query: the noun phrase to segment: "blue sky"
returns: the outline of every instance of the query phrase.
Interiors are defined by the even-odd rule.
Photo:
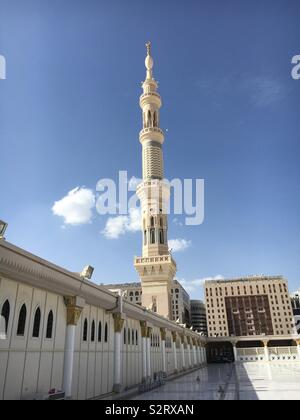
[[[79,186],[94,191],[97,181],[102,178],[117,179],[119,170],[127,170],[130,177],[141,175],[141,149],[138,139],[142,119],[138,101],[141,92],[140,83],[144,78],[145,41],[152,40],[155,65],[154,73],[163,99],[161,126],[168,129],[164,148],[166,177],[171,178],[205,178],[205,221],[201,226],[191,227],[170,222],[170,239],[184,239],[189,246],[174,256],[178,264],[178,276],[196,298],[202,296],[201,279],[220,275],[226,277],[255,274],[283,274],[289,279],[291,291],[300,287],[300,167],[299,163],[300,143],[299,117],[300,99],[300,82],[291,79],[292,57],[300,53],[299,38],[300,3],[296,0],[280,1],[154,0],[147,2],[143,0],[63,0],[0,0],[0,52],[7,60],[7,81],[0,80],[0,133],[1,149],[0,184],[1,188],[0,217],[10,223],[6,237],[9,241],[73,271],[80,271],[84,265],[91,264],[96,268],[94,280],[99,283],[137,281],[132,257],[141,253],[141,236],[139,232],[127,232],[115,239],[107,239],[103,233],[108,219],[92,211],[91,222],[75,226],[64,224],[64,219],[53,214],[52,205]]]

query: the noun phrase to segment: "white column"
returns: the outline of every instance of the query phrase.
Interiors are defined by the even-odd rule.
[[[74,355],[75,343],[76,325],[67,325],[66,335],[65,348],[64,357],[63,380],[63,389],[65,393],[65,397],[68,399],[72,399],[72,385],[73,373]]]
[[[178,368],[177,353],[177,349],[176,342],[173,342],[174,359],[174,373],[177,373],[178,372]]]
[[[297,346],[298,358],[300,361],[300,341],[295,342],[297,343]]]
[[[194,344],[193,348],[194,362],[194,366],[196,367],[198,365],[197,356],[196,346]]]
[[[238,354],[237,350],[236,343],[231,344],[233,345],[234,361],[234,362],[238,362]]]
[[[182,369],[185,370],[186,368],[185,358],[185,354],[184,343],[181,343],[182,360]]]
[[[115,332],[115,339],[114,344],[115,342],[114,349],[114,392],[120,392],[121,390],[121,333],[119,332]]]
[[[149,337],[147,337],[147,375],[150,379],[152,377],[151,368],[151,338]]]
[[[191,370],[192,366],[191,353],[191,346],[192,345],[188,344],[188,355],[189,367]]]
[[[203,350],[204,365],[205,364],[207,364],[207,357],[206,352],[206,348],[204,345]]]
[[[166,362],[166,341],[164,340],[162,340],[162,350],[163,372],[167,373]]]
[[[62,386],[65,393],[65,399],[72,399],[72,383],[73,379],[74,357],[75,343],[76,327],[80,318],[81,313],[84,305],[84,300],[77,297],[65,297],[65,302],[67,309],[67,323],[65,343],[64,357],[63,374]]]
[[[114,319],[114,333],[115,331],[114,340],[114,381],[113,388],[114,392],[120,393],[122,389],[121,378],[121,334],[123,330],[124,322],[124,320],[121,313],[116,313],[113,315]]]
[[[266,341],[262,342],[264,343],[264,349],[265,361],[268,362],[269,362],[269,357],[268,342]]]
[[[147,339],[146,337],[142,337],[142,351],[143,369],[143,381],[145,381],[147,377]]]
[[[202,347],[199,346],[198,349],[198,353],[199,365],[202,365]]]

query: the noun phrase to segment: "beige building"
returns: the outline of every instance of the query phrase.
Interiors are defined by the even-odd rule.
[[[171,286],[171,304],[172,318],[170,318],[174,321],[178,321],[182,324],[187,324],[187,326],[190,326],[190,314],[191,310],[190,305],[190,299],[189,295],[183,287],[178,280],[173,280]],[[123,293],[125,299],[138,305],[142,305],[142,287],[141,283],[126,283],[124,284],[117,284],[105,285],[110,291],[118,294]]]
[[[153,75],[153,59],[151,55],[151,45],[147,42],[147,56],[145,61],[146,71],[146,78],[142,85],[143,92],[140,98],[140,106],[142,110],[142,118],[143,126],[139,136],[142,149],[143,181],[137,188],[137,194],[141,202],[142,216],[143,248],[141,257],[136,257],[134,264],[141,280],[142,288],[142,305],[167,318],[172,319],[171,285],[177,269],[168,247],[168,219],[166,210],[169,206],[170,190],[169,186],[164,180],[163,152],[162,148],[164,141],[164,133],[160,126],[160,109],[162,105],[161,97],[157,91],[158,85]]]
[[[270,336],[291,335],[295,333],[295,325],[287,281],[282,277],[253,276],[244,278],[229,280],[206,281],[205,288],[208,332],[210,337],[251,336],[257,336],[268,335]]]

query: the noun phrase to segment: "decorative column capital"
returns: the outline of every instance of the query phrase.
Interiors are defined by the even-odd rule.
[[[141,335],[143,338],[147,338],[148,329],[147,326],[147,322],[145,321],[140,321],[141,331]]]
[[[185,344],[185,335],[183,334],[180,335],[181,343],[184,344]]]
[[[64,297],[64,301],[67,308],[67,325],[70,326],[77,326],[79,320],[84,306],[84,301],[81,299],[75,296],[66,296],[68,297]]]
[[[177,341],[177,333],[173,331],[172,334],[172,338],[174,343],[178,342]]]
[[[161,339],[162,341],[166,341],[166,334],[167,336],[166,330],[165,328],[161,328],[160,331],[161,335]]]
[[[187,336],[187,344],[190,345],[191,345],[191,337]]]
[[[152,327],[148,327],[147,330],[147,338],[150,338],[152,333],[153,328]]]
[[[113,314],[114,322],[114,329],[116,333],[121,333],[122,330],[124,325],[125,319],[123,318],[121,313],[115,313]]]
[[[268,347],[269,340],[262,340],[262,342],[265,348]]]

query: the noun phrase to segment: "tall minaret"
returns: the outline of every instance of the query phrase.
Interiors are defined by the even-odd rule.
[[[142,216],[143,246],[143,257],[135,258],[135,267],[139,274],[142,284],[142,305],[166,317],[171,318],[171,284],[176,272],[176,265],[168,249],[168,219],[166,210],[169,206],[170,189],[168,185],[164,180],[163,155],[162,146],[164,142],[164,134],[159,125],[160,118],[159,113],[162,104],[160,96],[157,92],[158,85],[153,76],[153,59],[151,55],[151,45],[149,41],[146,45],[147,49],[147,56],[145,61],[146,71],[146,79],[142,84],[143,92],[140,98],[140,105],[143,116],[143,128],[139,135],[143,153],[143,182],[137,187],[137,194],[141,202]]]

